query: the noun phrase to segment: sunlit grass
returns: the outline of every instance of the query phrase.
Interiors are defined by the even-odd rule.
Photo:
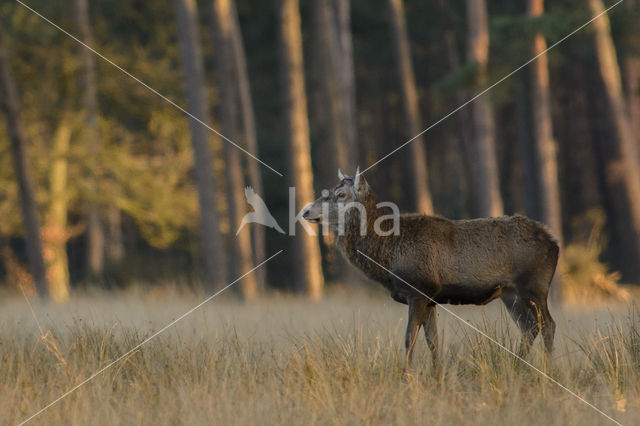
[[[274,296],[252,304],[242,304],[230,298],[221,297],[167,331],[35,419],[32,424],[335,424],[608,424],[607,419],[440,309],[439,313],[442,353],[442,367],[434,370],[422,337],[415,354],[413,375],[402,380],[403,338],[406,316],[405,308],[387,299],[355,291],[336,294],[317,304],[293,297]],[[79,297],[67,305],[35,304],[34,309],[47,336],[43,339],[23,298],[12,298],[1,303],[0,312],[0,424],[16,424],[133,347],[198,301],[194,295],[128,293]],[[631,307],[620,305],[598,310],[575,309],[553,312],[559,324],[552,365],[546,369],[540,342],[526,359],[622,423],[633,424],[640,416],[640,317]],[[486,308],[473,307],[455,308],[456,312],[514,352],[518,349],[519,334],[498,302]]]

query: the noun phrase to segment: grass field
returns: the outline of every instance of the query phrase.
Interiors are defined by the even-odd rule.
[[[401,378],[406,309],[382,294],[343,289],[334,291],[318,304],[290,296],[271,296],[256,303],[244,304],[226,295],[221,295],[32,420],[31,424],[55,425],[168,424],[172,425],[213,424],[530,424],[585,425],[614,423],[548,380],[439,308],[439,324],[444,366],[435,372],[422,336],[416,350],[413,375],[406,381]],[[34,304],[33,308],[45,335],[44,339],[24,298],[11,296],[0,299],[0,424],[17,424],[205,298],[164,288],[147,293],[137,290],[105,294],[97,293],[78,296],[66,305]],[[630,305],[551,309],[558,325],[550,375],[623,424],[637,424],[640,418],[640,317]],[[520,336],[499,301],[484,307],[448,307],[513,350]],[[542,344],[537,340],[534,352],[526,359],[543,370]]]

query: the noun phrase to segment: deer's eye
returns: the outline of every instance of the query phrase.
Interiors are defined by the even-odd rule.
[[[343,192],[339,194],[338,194],[337,198],[340,199],[344,199],[346,198],[346,194],[347,193]]]

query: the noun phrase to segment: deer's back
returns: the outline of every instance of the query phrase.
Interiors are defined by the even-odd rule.
[[[444,283],[482,282],[490,285],[499,284],[503,281],[515,280],[518,276],[544,269],[554,270],[557,262],[558,246],[554,237],[544,225],[522,216],[504,216],[497,218],[491,218],[454,221],[442,218],[419,215],[407,215],[401,217],[401,233],[393,262],[401,269],[413,270],[418,276]]]

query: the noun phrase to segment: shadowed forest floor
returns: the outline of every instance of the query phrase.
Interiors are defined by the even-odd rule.
[[[401,377],[406,308],[381,295],[339,289],[317,304],[298,298],[274,295],[247,305],[227,295],[219,296],[33,420],[31,424],[247,424],[251,423],[336,424],[390,423],[397,424],[614,424],[598,413],[439,308],[438,316],[444,367],[434,372],[422,335],[417,347],[413,375],[406,383]],[[0,411],[0,424],[17,424],[205,298],[164,288],[146,292],[95,293],[79,296],[64,305],[34,303],[33,309],[45,334],[43,338],[24,298],[8,297],[0,299]],[[558,326],[550,375],[623,424],[633,424],[640,416],[640,317],[632,304],[551,309]],[[484,307],[448,307],[515,351],[520,336],[499,301]],[[543,370],[542,343],[536,341],[535,350],[527,359]]]

